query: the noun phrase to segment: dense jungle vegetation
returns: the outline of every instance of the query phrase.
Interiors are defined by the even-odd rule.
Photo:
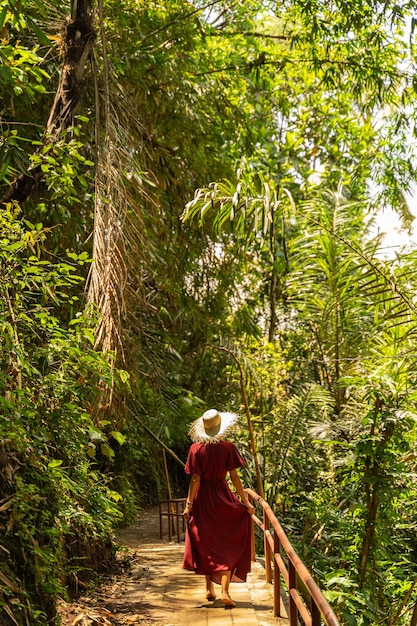
[[[344,625],[417,625],[417,502],[416,463],[417,251],[404,248],[386,256],[380,235],[372,227],[378,212],[389,207],[398,213],[406,230],[414,221],[409,206],[416,174],[416,94],[415,1],[401,0],[234,0],[97,0],[0,0],[0,441],[0,624],[7,626],[38,626],[56,623],[56,599],[77,593],[113,564],[115,528],[133,522],[138,509],[173,494],[185,495],[186,483],[182,466],[160,444],[186,460],[188,424],[209,407],[242,413],[237,440],[248,461],[244,481],[256,489],[256,464],[249,440],[245,408],[252,418],[264,495]],[[164,457],[171,477],[167,486]]]

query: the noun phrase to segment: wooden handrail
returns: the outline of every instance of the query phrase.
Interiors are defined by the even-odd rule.
[[[281,591],[281,574],[288,589],[289,601],[289,626],[298,626],[298,616],[300,615],[307,626],[321,626],[323,619],[326,626],[340,626],[339,621],[309,572],[295,551],[269,505],[263,498],[251,489],[247,488],[245,490],[252,502],[257,502],[263,509],[263,522],[254,514],[251,519],[264,532],[266,580],[272,583],[271,560],[273,560],[274,570],[273,580],[274,586],[274,615],[281,617],[280,599]],[[297,587],[297,579],[302,580],[308,595],[309,607],[305,602]],[[287,555],[287,566],[281,554],[281,550]],[[273,534],[269,530],[272,524]]]

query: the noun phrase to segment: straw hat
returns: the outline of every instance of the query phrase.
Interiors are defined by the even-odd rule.
[[[219,412],[215,409],[210,409],[192,423],[189,431],[189,435],[193,442],[200,443],[214,443],[225,438],[234,424],[238,421],[239,416],[233,413],[227,412]]]

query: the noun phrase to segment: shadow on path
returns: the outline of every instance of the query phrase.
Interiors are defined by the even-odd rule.
[[[76,604],[66,605],[65,610],[61,610],[62,626],[126,626],[130,624],[169,626],[227,626],[235,624],[242,626],[288,626],[288,619],[280,620],[273,616],[272,586],[266,583],[264,570],[260,563],[254,563],[247,584],[231,584],[231,595],[237,605],[234,609],[226,608],[219,599],[210,602],[206,600],[204,578],[182,569],[183,543],[168,541],[166,529],[164,540],[159,538],[159,510],[157,506],[141,512],[135,524],[120,531],[119,540],[124,547],[119,557],[121,569],[89,597],[85,597]],[[220,596],[220,586],[216,590]]]

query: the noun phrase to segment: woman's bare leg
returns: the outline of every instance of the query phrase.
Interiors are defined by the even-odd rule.
[[[211,582],[210,576],[206,575],[205,577],[206,583],[206,598],[209,600],[214,600],[216,597],[214,590],[214,586],[212,580]]]
[[[229,587],[231,576],[231,571],[224,571],[221,577],[222,597],[222,601],[226,606],[235,607],[236,605],[230,597],[229,592]]]

